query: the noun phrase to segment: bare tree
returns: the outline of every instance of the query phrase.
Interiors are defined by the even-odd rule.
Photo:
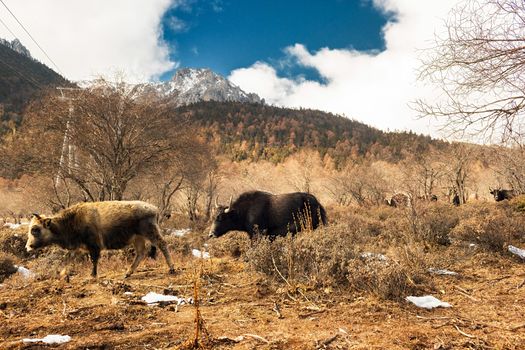
[[[521,194],[525,193],[525,149],[521,146],[511,147],[513,148],[499,147],[494,147],[490,150],[491,160],[491,164],[495,173],[498,175],[499,183],[492,185],[494,186],[503,188],[504,187],[508,188],[508,186],[516,192]]]
[[[46,173],[59,179],[57,194],[61,195],[59,202],[63,205],[72,201],[121,200],[131,180],[162,164],[169,164],[178,154],[190,152],[195,139],[185,128],[185,121],[171,110],[168,104],[154,98],[140,98],[130,86],[120,79],[114,82],[100,79],[90,88],[78,92],[79,96],[73,102],[73,110],[53,92],[34,104],[25,118],[20,139],[13,142],[14,146],[29,166],[22,169],[27,173]],[[80,197],[72,199],[70,195],[79,193]],[[64,148],[68,153],[64,155]]]
[[[437,37],[435,47],[431,49],[423,59],[423,66],[420,77],[422,80],[437,84],[443,93],[442,101],[434,99],[430,102],[423,100],[417,101],[415,108],[424,116],[442,117],[445,121],[445,128],[461,136],[476,135],[493,140],[497,135],[503,141],[521,141],[524,131],[525,92],[525,4],[522,0],[467,0],[462,2],[451,12],[446,24],[448,30],[445,37]]]
[[[457,194],[460,206],[466,202],[468,197],[467,190],[472,170],[472,165],[475,158],[475,149],[473,146],[461,143],[451,144],[451,153],[447,162],[448,166],[446,175],[448,179],[449,187],[451,189],[453,196]]]
[[[348,164],[345,168],[332,177],[331,184],[326,188],[339,205],[348,205],[353,202],[359,205],[378,205],[384,201],[387,190],[387,185],[381,174],[369,164]]]
[[[406,160],[402,164],[402,169],[404,177],[404,184],[409,193],[412,193],[415,199],[421,197],[425,200],[431,200],[432,196],[436,195],[437,189],[446,171],[446,164],[442,161],[443,155],[437,151],[430,151],[422,155],[417,153],[414,157]]]

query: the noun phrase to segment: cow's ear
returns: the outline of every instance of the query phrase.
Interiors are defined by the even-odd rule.
[[[42,224],[44,228],[49,229],[50,229],[51,223],[51,219],[49,218],[45,218],[47,219],[43,219]]]
[[[36,213],[32,213],[32,217],[33,217],[39,220],[41,219],[40,215]]]

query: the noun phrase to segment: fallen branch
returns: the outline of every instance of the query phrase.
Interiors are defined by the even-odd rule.
[[[452,287],[461,293],[461,294],[474,301],[479,302],[480,300],[472,296],[464,289],[456,285],[455,285]]]
[[[325,348],[331,343],[338,337],[338,334],[336,334],[333,336],[328,338],[323,341],[322,341],[317,345],[316,349],[321,349]]]
[[[249,337],[250,337],[254,339],[258,340],[267,344],[268,344],[271,342],[266,339],[258,335],[254,334],[245,334],[242,336]]]
[[[304,314],[299,314],[298,317],[301,318],[306,318],[314,315],[317,314],[325,312],[325,310],[317,310]]]
[[[519,325],[517,325],[510,328],[511,331],[515,331],[522,328],[525,328],[525,323]]]
[[[505,275],[503,276],[502,276],[492,279],[487,280],[487,282],[495,282],[505,279],[513,277],[515,275]]]
[[[459,333],[466,337],[471,338],[476,338],[476,336],[466,333],[459,329],[460,328],[456,325],[454,325],[454,326]]]

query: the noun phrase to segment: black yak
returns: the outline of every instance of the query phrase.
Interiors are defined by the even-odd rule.
[[[28,252],[43,247],[54,244],[66,249],[84,249],[88,251],[93,265],[92,270],[92,276],[97,276],[97,265],[101,250],[106,249],[121,249],[132,244],[135,250],[135,259],[124,277],[129,277],[135,270],[146,254],[146,239],[151,242],[153,252],[155,247],[160,248],[168,264],[170,273],[174,272],[173,263],[166,244],[161,235],[157,224],[158,210],[155,206],[141,201],[105,201],[80,203],[60,211],[55,215],[47,217],[34,214],[30,223],[26,248]]]
[[[498,188],[499,189],[493,189],[489,188],[490,194],[494,196],[495,201],[509,200],[515,197],[515,195],[516,195],[514,190],[510,190]]]
[[[270,193],[259,191],[250,191],[242,194],[232,203],[231,197],[228,207],[217,205],[217,214],[210,231],[209,237],[219,237],[228,232],[234,230],[247,232],[252,239],[257,233],[274,238],[278,236],[284,236],[289,232],[294,234],[304,229],[315,229],[322,223],[326,226],[326,213],[324,208],[313,195],[300,192],[274,195]]]

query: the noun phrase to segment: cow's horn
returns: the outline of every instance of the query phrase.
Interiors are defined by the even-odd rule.
[[[228,208],[231,208],[232,203],[232,199],[233,197],[231,194],[229,201]]]
[[[32,217],[33,216],[38,219],[41,219],[40,215],[37,213],[32,213]]]
[[[218,197],[217,195],[215,198],[215,200],[214,205],[215,203],[215,208],[219,208]]]

